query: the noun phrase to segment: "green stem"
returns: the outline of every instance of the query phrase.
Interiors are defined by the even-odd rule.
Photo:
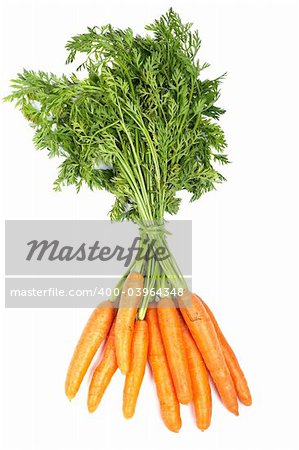
[[[147,265],[147,267],[144,285],[145,291],[143,298],[138,311],[138,319],[142,321],[145,317],[148,306],[149,303],[152,302],[155,298],[155,293],[152,291],[156,292],[157,275],[156,277],[157,267],[156,261],[152,260],[150,260]]]

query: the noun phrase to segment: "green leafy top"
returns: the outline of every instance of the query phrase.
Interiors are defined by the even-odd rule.
[[[83,80],[79,73],[60,77],[40,71],[36,72],[25,70],[12,82],[13,93],[4,100],[14,101],[35,129],[34,144],[39,149],[47,149],[50,157],[58,156],[63,158],[55,185],[55,190],[60,190],[62,185],[76,185],[78,191],[84,180],[91,189],[105,189],[114,194],[116,201],[110,213],[112,220],[163,221],[164,211],[173,214],[178,211],[180,199],[175,194],[184,189],[192,193],[192,200],[198,199],[202,194],[211,190],[225,178],[213,166],[214,162],[227,163],[227,157],[223,152],[226,144],[223,132],[217,122],[224,110],[215,105],[219,97],[219,85],[221,78],[201,81],[199,77],[206,64],[201,66],[196,58],[201,43],[197,31],[191,32],[191,23],[183,24],[179,16],[171,9],[166,14],[145,28],[152,34],[144,36],[134,35],[130,28],[124,30],[114,29],[111,25],[89,28],[87,33],[73,37],[65,46],[69,52],[67,63],[73,62],[78,52],[86,55],[86,60],[76,71],[85,70],[86,76]]]

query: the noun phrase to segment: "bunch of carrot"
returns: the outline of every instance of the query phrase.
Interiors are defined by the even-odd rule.
[[[99,347],[105,341],[100,362],[93,373],[88,394],[88,408],[91,412],[96,409],[113,375],[118,368],[125,375],[123,413],[128,418],[133,416],[147,361],[151,367],[165,425],[174,432],[181,428],[180,405],[193,402],[198,428],[207,429],[211,419],[211,401],[210,376],[218,391],[223,403],[229,411],[238,414],[238,400],[247,405],[251,405],[251,398],[245,377],[234,354],[207,305],[196,295],[190,293],[185,279],[168,246],[164,216],[176,214],[179,210],[181,191],[188,191],[191,201],[197,200],[226,180],[219,170],[219,165],[230,162],[224,151],[227,145],[223,131],[218,122],[225,110],[217,105],[222,77],[211,79],[202,78],[202,72],[208,65],[200,62],[197,57],[201,42],[198,32],[192,30],[192,24],[184,22],[171,7],[166,13],[146,27],[146,35],[135,34],[131,28],[121,30],[110,25],[88,28],[86,33],[76,35],[67,42],[68,64],[80,55],[79,77],[75,72],[69,76],[24,69],[12,82],[12,93],[4,99],[14,102],[35,130],[34,142],[37,149],[47,149],[49,156],[62,157],[54,187],[58,192],[64,186],[75,185],[78,192],[85,183],[91,190],[104,189],[115,196],[115,202],[110,212],[111,221],[132,221],[139,227],[140,241],[136,258],[120,281],[122,288],[120,298],[104,302],[92,313],[75,350],[66,378],[66,394],[70,400],[74,397]]]
[[[155,383],[163,421],[169,430],[178,432],[181,427],[180,404],[193,403],[197,427],[203,431],[211,425],[212,403],[209,375],[213,381],[225,407],[238,416],[238,399],[245,405],[251,405],[251,395],[245,377],[234,353],[221,331],[216,320],[208,306],[197,295],[186,292],[177,300],[178,308],[171,298],[161,298],[147,309],[145,320],[136,320],[140,298],[138,294],[143,285],[143,276],[138,273],[130,273],[125,281],[117,310],[112,302],[106,301],[94,310],[79,340],[68,370],[65,387],[67,397],[71,400],[75,396],[95,354],[103,341],[105,341],[100,362],[93,373],[88,392],[88,408],[91,413],[96,410],[114,373],[118,368],[125,377],[123,396],[123,413],[126,418],[131,418],[134,414],[139,392],[148,359]],[[192,294],[190,306],[186,300]]]

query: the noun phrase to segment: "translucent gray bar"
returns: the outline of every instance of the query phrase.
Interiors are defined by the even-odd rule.
[[[107,300],[113,292],[113,288],[116,286],[120,279],[119,277],[107,278],[66,278],[6,278],[6,286],[5,284],[6,295],[5,306],[8,308],[79,308],[84,307],[93,308],[103,301]],[[191,277],[187,281],[190,291],[192,290]],[[170,292],[170,294],[179,295],[179,292]],[[121,294],[122,286],[118,292]]]
[[[74,259],[69,261],[49,260],[49,254],[56,244],[52,244],[44,254],[41,260],[36,259],[39,253],[37,248],[29,261],[28,258],[30,251],[33,247],[32,241],[36,241],[39,245],[43,240],[51,244],[54,240],[59,242],[55,255],[65,246],[73,247],[73,254],[80,245],[85,244],[86,251],[97,242],[100,248],[107,247],[113,249],[117,246],[128,249],[139,235],[138,227],[131,222],[115,223],[108,221],[77,221],[67,220],[55,221],[27,220],[14,221],[8,220],[6,224],[6,275],[15,276],[39,276],[74,275],[78,276],[91,275],[105,276],[110,275],[122,276],[126,269],[125,260],[120,261],[115,258],[104,261],[97,259],[93,261],[86,259],[81,261]],[[171,250],[183,274],[189,276],[192,272],[192,221],[170,221],[165,224],[166,229],[172,234],[166,237]]]

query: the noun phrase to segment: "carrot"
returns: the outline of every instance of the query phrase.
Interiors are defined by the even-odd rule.
[[[173,302],[170,298],[164,298],[159,301],[157,310],[159,323],[160,328],[169,366],[179,402],[183,404],[186,404],[192,401],[192,389],[186,350],[184,344],[183,336],[180,324],[180,319],[179,314]]]
[[[115,322],[111,329],[108,337],[105,343],[104,349],[101,361],[94,371],[91,382],[89,387],[88,398],[87,404],[89,412],[94,412],[98,406],[110,382],[112,377],[117,369],[117,365],[115,349]]]
[[[236,391],[222,351],[222,348],[211,320],[200,299],[193,294],[191,306],[187,307],[184,298],[191,293],[186,293],[178,298],[182,314],[187,325],[204,360],[207,367],[216,386],[222,400],[227,409],[238,416],[238,401]]]
[[[83,331],[76,347],[71,361],[68,370],[65,385],[65,392],[70,401],[75,396],[78,391],[82,381],[91,362],[96,352],[108,333],[114,317],[114,309],[113,305],[109,300],[99,305],[92,313]]]
[[[137,320],[135,323],[133,340],[132,345],[132,352],[130,369],[126,376],[123,397],[123,413],[125,418],[131,418],[134,414],[139,392],[145,372],[148,350],[148,327],[147,322],[143,320],[141,321]]]
[[[134,322],[141,296],[141,293],[143,285],[143,276],[138,273],[130,273],[127,278],[124,284],[116,319],[115,332],[115,343],[117,362],[122,374],[127,374],[130,368],[131,348],[134,330]],[[137,292],[139,288],[140,292]]]
[[[201,300],[207,312],[208,313],[216,331],[219,340],[222,346],[223,353],[228,367],[232,378],[234,382],[237,393],[240,400],[243,404],[248,406],[252,404],[252,400],[251,395],[246,379],[235,354],[227,341],[220,328],[212,312],[206,303],[202,300]]]
[[[146,318],[146,322],[148,323],[149,339],[149,361],[155,383],[161,411],[161,415],[165,425],[170,431],[177,432],[181,429],[181,425],[180,408],[170,372],[159,326],[157,312],[156,308],[151,307],[147,309]]]
[[[209,427],[211,421],[212,407],[211,389],[210,386],[208,373],[205,364],[199,351],[189,331],[187,326],[182,317],[181,318],[181,323],[185,345],[187,352],[188,361],[193,393],[193,402],[197,427],[203,431]]]

